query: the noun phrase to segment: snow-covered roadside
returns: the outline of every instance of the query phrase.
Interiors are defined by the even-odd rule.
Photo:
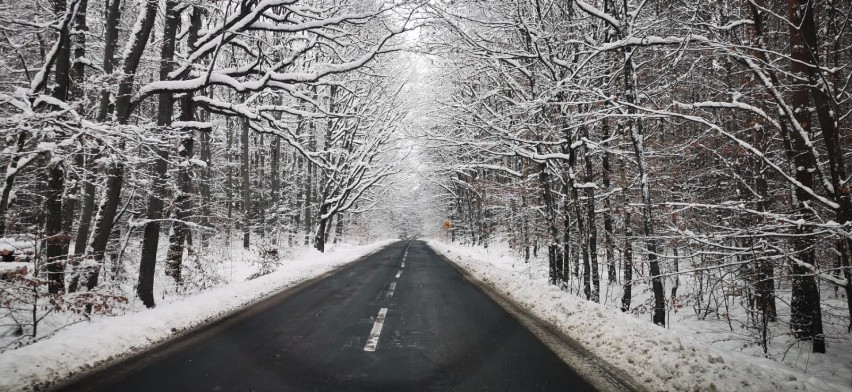
[[[682,336],[611,308],[582,299],[548,284],[545,275],[524,273],[523,263],[511,255],[502,255],[497,252],[489,253],[483,249],[429,240],[429,245],[483,282],[503,293],[538,317],[551,323],[617,369],[631,375],[647,389],[655,391],[733,391],[738,390],[761,391],[852,391],[848,385],[830,383],[774,361],[716,349],[689,336]]]
[[[0,353],[0,391],[32,390],[51,384],[130,352],[134,352],[167,339],[180,332],[224,315],[297,283],[320,275],[390,244],[395,240],[388,240],[362,246],[338,247],[327,253],[311,252],[303,254],[297,259],[284,261],[278,271],[249,281],[237,281],[170,303],[160,305],[155,309],[114,317],[101,317],[64,328],[52,336],[21,348]]]

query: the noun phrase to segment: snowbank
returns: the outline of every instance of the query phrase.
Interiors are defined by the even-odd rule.
[[[548,321],[602,359],[626,374],[630,374],[648,390],[659,391],[852,391],[849,386],[830,383],[775,361],[716,349],[688,336],[680,336],[672,331],[623,313],[616,309],[588,301],[548,284],[546,275],[525,272],[521,261],[509,255],[488,253],[483,249],[429,240],[429,245],[483,282],[503,293],[538,317]],[[837,367],[849,367],[848,363],[837,363]]]
[[[230,284],[212,289],[174,302],[161,305],[151,310],[144,310],[118,317],[101,317],[61,329],[54,335],[27,346],[0,354],[0,391],[30,390],[46,386],[93,367],[168,339],[181,332],[227,314],[283,289],[305,280],[313,278],[394,242],[390,240],[363,246],[344,247],[338,246],[329,253],[312,252],[301,255],[298,260],[286,260],[277,271],[250,281],[236,280]]]

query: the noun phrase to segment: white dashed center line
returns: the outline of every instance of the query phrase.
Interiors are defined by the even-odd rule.
[[[401,275],[402,271],[401,269],[396,275],[395,278],[399,279]]]
[[[387,313],[388,309],[386,308],[381,308],[378,314],[364,350],[372,352],[376,351],[380,336]]]
[[[405,262],[402,262],[401,264],[401,268],[404,268],[405,266]]]
[[[390,286],[387,295],[388,298],[392,297],[395,291],[396,286],[397,282],[395,281],[390,284]]]

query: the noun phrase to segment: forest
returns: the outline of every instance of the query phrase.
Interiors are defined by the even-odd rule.
[[[429,135],[442,193],[441,203],[452,224],[451,240],[484,246],[497,241],[507,242],[525,261],[540,255],[547,259],[549,281],[594,302],[617,301],[622,311],[647,315],[654,324],[665,325],[670,311],[691,307],[697,319],[718,318],[747,331],[765,353],[770,340],[784,333],[809,344],[813,352],[826,352],[827,340],[848,340],[852,307],[849,174],[852,40],[849,33],[852,4],[842,1],[614,1],[532,1],[465,2],[433,10],[443,29],[427,39],[434,54],[450,59],[444,86],[453,92],[442,119]]]
[[[258,276],[286,266],[277,261],[290,249],[310,247],[323,251],[341,241],[371,242],[382,237],[435,237],[475,247],[504,246],[523,262],[539,265],[551,284],[590,301],[606,303],[658,325],[670,327],[673,311],[721,321],[768,354],[773,340],[790,341],[818,354],[847,343],[852,326],[852,202],[849,191],[852,132],[852,3],[847,0],[433,0],[8,0],[0,4],[0,125],[4,143],[0,159],[0,249],[28,267],[0,279],[1,326],[25,335],[5,343],[4,351],[38,339],[37,325],[47,313],[67,315],[69,321],[118,312],[137,297],[147,309],[157,305],[156,283],[172,294],[187,295],[224,282],[215,267],[219,248],[241,247],[258,259]]]

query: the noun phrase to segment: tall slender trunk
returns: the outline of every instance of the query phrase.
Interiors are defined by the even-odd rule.
[[[265,170],[266,168],[266,157],[267,149],[264,148],[266,135],[262,134],[257,134],[252,139],[255,146],[253,155],[252,166],[253,175],[252,176],[252,188],[256,190],[255,200],[253,214],[260,227],[259,233],[262,239],[266,238],[267,233],[269,229],[266,218],[266,211],[269,198],[266,193],[265,185],[267,181]]]
[[[297,236],[301,227],[301,214],[303,210],[301,203],[304,197],[304,189],[298,181],[298,176],[293,176],[293,188],[295,188],[297,193],[295,198],[293,199],[292,210],[294,211],[293,216],[293,224],[291,230],[291,238]],[[307,160],[297,154],[294,158],[296,162],[296,171],[300,176],[304,172],[303,167],[303,162]],[[292,240],[288,246],[293,246]],[[299,126],[301,129],[301,121],[299,121]]]
[[[204,167],[200,169],[201,173],[200,177],[201,209],[201,216],[200,223],[205,228],[210,228],[211,204],[213,201],[213,196],[211,186],[211,181],[213,181],[212,172],[212,160],[211,137],[209,132],[203,131],[199,133],[199,152],[200,158],[204,163]],[[201,232],[201,237],[202,247],[208,247],[209,237],[206,230]]]
[[[825,349],[821,313],[820,295],[815,277],[808,268],[796,262],[791,262],[792,285],[791,314],[791,326],[793,333],[797,338],[812,341],[813,352],[824,353]],[[795,119],[803,132],[791,131],[790,135],[794,150],[795,180],[807,187],[813,189],[814,183],[814,171],[817,167],[817,162],[809,150],[808,142],[805,138],[811,134],[811,118],[809,89],[805,86],[793,86],[790,97]],[[790,71],[794,76],[805,77],[812,73],[808,64],[812,57],[808,54],[806,36],[813,33],[807,30],[813,28],[813,7],[810,1],[788,0],[788,18],[790,22],[790,40],[791,54]],[[799,225],[796,230],[797,237],[792,241],[794,249],[799,260],[816,267],[814,248],[815,241],[812,235],[812,228],[808,225]],[[795,199],[796,218],[808,222],[815,222],[815,217],[810,206],[813,200],[812,195],[796,186]]]
[[[64,276],[65,262],[70,242],[70,235],[62,232],[63,224],[63,197],[65,190],[65,161],[62,155],[54,155],[47,167],[47,190],[44,207],[47,214],[45,224],[45,243],[46,269],[48,277],[48,288],[50,293],[55,294],[65,292]],[[51,93],[52,97],[66,103],[69,99],[71,68],[71,27],[74,23],[66,23],[59,32],[57,39],[59,43],[59,48],[54,66],[54,81]],[[79,9],[79,2],[71,3],[74,8],[68,9],[66,0],[53,0],[53,12],[58,17],[65,17]],[[54,142],[58,144],[63,137],[61,133],[57,132]]]
[[[304,181],[305,192],[304,215],[304,220],[305,234],[304,245],[306,246],[310,244],[311,236],[314,224],[313,219],[314,192],[313,191],[314,178],[316,175],[316,168],[314,164],[309,161],[306,161],[307,174]],[[315,129],[313,120],[308,120],[308,148],[312,151],[316,150],[316,142]],[[316,93],[314,93],[314,97],[316,97]]]
[[[570,199],[568,196],[569,191],[567,185],[566,185],[563,198],[562,210],[564,218],[563,221],[563,232],[562,271],[563,273],[561,278],[567,287],[570,280],[570,268],[571,266],[570,259],[572,251],[570,237],[571,239],[571,232],[570,228],[571,224],[570,211]]]
[[[772,260],[761,260],[756,265],[755,287],[757,307],[767,320],[771,322],[777,321],[777,316],[775,292],[775,267]],[[765,13],[759,8],[763,7],[762,0],[756,0],[748,5],[753,21],[751,29],[751,46],[755,48],[750,54],[764,63],[768,63],[763,46],[763,30]],[[757,204],[757,210],[766,211],[769,198],[768,185],[766,178],[766,163],[760,159],[756,159],[752,169],[754,176],[754,187],[760,199]],[[768,150],[764,126],[754,126],[752,131],[753,138],[752,145],[764,154]],[[756,124],[762,124],[764,120],[760,118],[754,118]]]
[[[627,194],[629,184],[626,179],[626,173],[624,160],[620,157],[619,162],[620,180],[622,191],[623,223],[624,227],[623,260],[623,292],[621,304],[621,309],[624,313],[630,310],[632,298],[632,285],[633,263],[632,244],[631,211]]]
[[[169,240],[166,271],[178,284],[182,283],[182,276],[181,272],[183,261],[184,245],[191,237],[191,230],[188,222],[191,215],[191,205],[192,181],[190,160],[194,152],[194,145],[193,130],[184,130],[186,134],[181,141],[179,155],[183,162],[178,171],[178,194],[175,198],[173,216],[172,230]],[[180,120],[187,121],[192,121],[194,109],[190,97],[182,99],[183,114]]]
[[[654,296],[654,308],[652,318],[654,323],[661,326],[665,326],[665,295],[657,253],[658,255],[657,241],[654,237],[651,196],[647,165],[645,155],[643,123],[640,118],[630,119],[628,131],[637,165],[640,181],[642,204],[642,224],[647,250],[647,254]],[[628,102],[632,104],[636,102],[638,88],[635,84],[636,76],[632,61],[632,48],[625,48],[624,79],[625,91]],[[635,110],[632,106],[628,109],[631,115],[635,114]]]
[[[155,304],[153,293],[153,289],[159,240],[161,229],[160,222],[163,215],[164,199],[166,195],[166,176],[168,168],[168,150],[158,145],[155,149],[155,159],[151,168],[153,180],[153,187],[148,198],[146,216],[147,221],[144,226],[143,241],[137,287],[137,295],[148,308],[153,308]],[[177,4],[175,0],[170,0],[165,3],[165,19],[160,57],[160,65],[159,74],[160,80],[168,80],[168,74],[171,70],[174,57],[177,26],[180,20],[179,15],[174,11]],[[173,96],[169,91],[158,94],[157,126],[162,134],[167,134],[172,121],[173,111]]]
[[[126,125],[131,115],[131,97],[137,69],[154,25],[158,7],[158,1],[147,1],[140,15],[139,28],[130,38],[130,42],[122,71],[123,76],[119,85],[115,106],[116,120],[119,125]],[[104,199],[101,204],[99,215],[91,245],[92,255],[97,262],[102,261],[115,221],[123,185],[124,163],[117,157],[113,157],[108,173]],[[99,270],[95,269],[90,275],[87,284],[90,289],[97,285]],[[117,150],[124,150],[124,143],[122,139],[118,146]]]
[[[617,279],[616,262],[614,254],[614,248],[615,244],[613,230],[612,204],[609,196],[604,199],[604,209],[603,213],[605,252],[607,267],[607,277],[610,285],[616,283]],[[602,178],[603,192],[609,192],[611,189],[611,162],[610,164],[611,155],[608,149],[609,142],[605,142],[602,160]],[[603,140],[609,140],[612,135],[608,124],[605,120],[602,126]]]
[[[85,116],[85,107],[83,103],[84,93],[85,65],[83,60],[86,55],[86,36],[88,29],[86,18],[88,5],[88,0],[80,0],[74,22],[73,51],[72,73],[70,78],[71,100],[78,102],[77,109],[78,113]],[[72,186],[66,188],[62,207],[63,219],[62,232],[71,237],[76,211],[81,206],[80,191],[84,186],[82,178],[75,174]],[[85,142],[81,139],[80,151],[75,152],[75,165],[78,169],[77,173],[86,171]],[[75,242],[75,249],[78,243],[85,245],[86,240],[77,238]],[[63,253],[68,255],[70,243],[66,243],[66,248]],[[80,259],[74,258],[72,263]]]
[[[584,163],[584,172],[585,176],[584,193],[586,200],[587,230],[587,242],[589,262],[591,269],[592,288],[591,299],[596,302],[600,302],[600,276],[597,255],[597,234],[595,204],[594,179],[594,171],[592,163],[591,152],[586,144],[583,155]],[[584,133],[584,137],[588,138],[588,131],[585,127],[582,132]]]
[[[524,262],[528,263],[530,259],[530,238],[529,217],[527,213],[528,199],[526,188],[522,188],[521,199],[522,227],[522,243],[524,255]],[[526,184],[529,177],[529,159],[525,158],[522,158],[523,168],[523,173],[522,182]]]
[[[48,289],[51,294],[58,294],[65,291],[64,279],[65,259],[67,255],[69,236],[61,232],[62,224],[62,195],[65,170],[61,161],[52,161],[48,167],[47,196],[45,200],[45,210],[47,214],[45,224],[46,262],[45,267],[48,279]]]
[[[115,56],[118,42],[118,27],[121,17],[123,0],[107,0],[105,19],[104,38],[105,44],[104,48],[103,69],[105,76],[110,77],[113,73],[117,64]],[[101,92],[97,117],[98,122],[103,122],[112,111],[113,105],[110,98],[111,94],[109,89],[104,88]]]
[[[548,164],[544,162],[539,165],[539,178],[542,188],[542,198],[544,202],[545,212],[545,218],[547,222],[548,235],[548,256],[549,278],[550,284],[557,284],[557,259],[561,250],[558,241],[558,231],[555,221],[556,211],[552,193],[550,176],[548,172]]]
[[[281,159],[281,138],[277,136],[273,136],[273,140],[271,146],[270,185],[270,197],[272,211],[269,224],[272,226],[273,238],[272,244],[277,245],[280,235],[278,228],[280,224],[279,212],[281,209],[281,174],[282,170]]]
[[[225,188],[227,208],[226,213],[229,222],[228,241],[230,241],[230,229],[233,225],[234,196],[234,172],[233,167],[235,159],[234,158],[234,130],[237,124],[235,119],[228,117],[226,120],[227,129],[225,130],[226,134],[226,151],[227,161],[225,177]]]
[[[579,239],[579,249],[578,254],[581,254],[582,260],[583,274],[582,278],[583,282],[583,293],[586,299],[592,299],[592,293],[591,270],[588,241],[588,236],[586,226],[585,216],[582,212],[582,204],[580,200],[579,192],[574,181],[571,181],[571,192],[574,203],[574,211],[577,224],[577,231]]]
[[[800,10],[799,36],[795,38],[791,35],[791,39],[801,39],[804,43],[803,49],[804,53],[794,53],[792,58],[805,62],[808,66],[808,77],[810,84],[810,95],[813,101],[820,127],[820,132],[825,145],[828,162],[833,197],[839,207],[836,211],[836,222],[842,225],[852,222],[852,196],[849,189],[844,160],[844,153],[840,143],[838,110],[835,106],[835,102],[832,98],[835,84],[829,83],[828,76],[824,74],[820,67],[819,41],[817,35],[817,27],[814,14],[814,2],[790,0],[790,7],[797,6]],[[852,238],[847,237],[845,246],[836,247],[838,252],[846,252],[846,258],[852,256]],[[848,299],[852,294],[852,280],[847,278],[845,288]],[[828,17],[835,17],[836,7],[829,7]],[[852,321],[852,300],[848,307],[849,321]]]
[[[92,220],[95,208],[95,198],[94,169],[93,161],[95,157],[90,155],[86,161],[87,173],[84,185],[82,207],[76,236],[77,240],[74,253],[78,255],[84,254],[89,243]],[[118,26],[121,16],[121,6],[122,0],[111,0],[106,3],[104,19],[106,23],[104,27],[104,52],[102,68],[105,75],[111,75],[115,68],[115,50],[117,46]],[[105,121],[110,111],[110,92],[106,88],[101,91],[98,113],[95,120],[100,124]],[[76,290],[76,282],[73,286]]]
[[[88,243],[92,215],[94,211],[95,197],[96,192],[94,166],[95,152],[93,148],[89,153],[84,155],[84,162],[80,165],[83,169],[84,173],[82,180],[81,209],[74,249],[73,251],[74,257],[72,261],[74,267],[72,271],[72,277],[67,288],[69,292],[76,292],[79,286],[80,272],[78,267],[79,262],[86,250]]]
[[[241,183],[243,231],[243,247],[247,250],[250,246],[250,237],[252,221],[251,194],[251,189],[249,167],[250,163],[249,150],[249,127],[248,120],[244,119],[240,138],[241,148],[241,163],[240,167],[241,179]]]
[[[172,232],[169,239],[169,245],[167,256],[166,274],[172,277],[178,284],[182,283],[182,266],[185,243],[191,243],[191,232],[190,227],[187,223],[190,217],[192,186],[192,160],[194,149],[194,128],[181,129],[182,137],[178,150],[178,154],[181,160],[178,170],[178,192],[174,202],[174,210],[172,214]],[[190,24],[187,39],[187,45],[190,49],[194,47],[197,41],[201,23],[199,7],[192,7],[190,18]],[[187,92],[180,99],[180,105],[181,109],[180,120],[184,122],[191,122],[195,120],[195,107],[192,92]],[[180,21],[180,16],[176,13],[174,17],[175,21]],[[174,32],[170,31],[170,38],[174,39]]]

